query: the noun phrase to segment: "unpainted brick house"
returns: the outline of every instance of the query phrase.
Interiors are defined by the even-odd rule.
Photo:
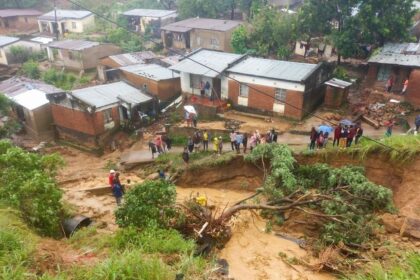
[[[155,64],[137,64],[119,68],[121,80],[126,80],[131,84],[158,98],[161,101],[166,102],[174,99],[181,94],[181,90],[180,75],[162,66]]]
[[[232,50],[231,41],[232,34],[234,30],[241,26],[242,22],[229,20],[198,18],[191,18],[185,20],[172,23],[161,27],[161,37],[165,48],[186,49],[190,49],[195,50],[201,48],[224,51],[228,52]]]
[[[325,90],[324,83],[328,78],[329,74],[327,69],[322,63],[318,64],[312,64],[292,62],[258,58],[248,57],[226,70],[229,78],[228,87],[228,97],[236,108],[247,111],[273,115],[278,115],[300,120],[323,103]]]
[[[369,65],[369,69],[366,79],[366,85],[372,87],[382,90],[385,90],[385,86],[388,79],[392,76],[394,81],[391,91],[397,93],[401,93],[405,79],[409,79],[407,91],[405,94],[405,99],[414,105],[415,107],[420,108],[420,43],[389,43],[372,55],[368,61]]]
[[[96,86],[75,90],[69,93],[63,93],[47,95],[50,102],[55,127],[59,138],[78,142],[84,145],[89,146],[103,145],[107,141],[109,136],[121,126],[129,122],[134,122],[140,118],[139,112],[148,112],[153,106],[151,97],[140,90],[133,87],[124,82],[114,83]]]
[[[2,9],[0,12],[0,34],[26,34],[31,33],[38,30],[37,17],[42,14],[40,11],[32,9]]]
[[[63,67],[67,69],[81,71],[79,70],[84,70],[96,68],[101,58],[121,53],[121,49],[117,46],[112,44],[102,44],[98,42],[79,40],[65,40],[61,41],[56,41],[49,44],[47,48],[48,59],[55,67]]]
[[[134,9],[127,11],[122,14],[127,17],[129,26],[130,29],[137,32],[142,33],[151,32],[149,33],[156,37],[160,37],[161,27],[171,23],[175,22],[178,13],[174,10],[167,10],[145,9]]]

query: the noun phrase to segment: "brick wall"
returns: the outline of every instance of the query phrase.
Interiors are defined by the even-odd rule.
[[[236,105],[238,104],[239,88],[239,83],[235,82],[237,81],[229,80],[228,83],[228,97],[234,105]]]
[[[326,88],[326,92],[324,101],[324,105],[327,107],[334,108],[339,108],[345,101],[347,97],[348,93],[348,89],[344,89],[336,88],[331,86],[327,86]]]
[[[82,133],[88,135],[92,136],[96,136],[101,134],[105,132],[104,123],[103,113],[102,111],[91,114],[90,113],[77,110],[73,110],[56,104],[51,104],[51,107],[54,123],[57,127],[61,127],[69,130]],[[119,116],[118,107],[114,107],[112,110],[112,117],[117,127],[119,123]]]
[[[271,87],[269,87],[257,85],[251,84],[253,85],[249,85],[253,88],[249,88],[248,103],[248,107],[249,107],[265,111],[273,112],[275,89]],[[262,92],[266,94],[264,94],[260,93]]]
[[[292,91],[287,91],[286,102],[284,116],[296,119],[300,119],[299,120],[303,118],[304,114],[302,110],[304,98],[303,99],[303,94],[302,92]]]
[[[369,64],[369,67],[365,82],[366,84],[366,86],[370,87],[374,85],[376,82],[378,71],[378,65],[376,64]]]
[[[410,102],[414,107],[419,108],[420,108],[420,69],[413,69],[409,77],[409,83],[406,95],[406,100]]]

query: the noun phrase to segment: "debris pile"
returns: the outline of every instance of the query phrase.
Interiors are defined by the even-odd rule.
[[[239,130],[240,127],[243,122],[235,120],[229,119],[225,121],[224,127],[229,130],[235,130],[235,131]]]

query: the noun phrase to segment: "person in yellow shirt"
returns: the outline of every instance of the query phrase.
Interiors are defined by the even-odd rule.
[[[216,154],[218,153],[219,145],[219,140],[216,136],[213,140],[213,150]]]
[[[204,151],[208,151],[209,134],[208,134],[207,130],[204,130],[202,137],[203,141],[203,149]]]

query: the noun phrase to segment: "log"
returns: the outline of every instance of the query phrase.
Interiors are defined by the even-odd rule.
[[[377,121],[374,120],[364,115],[361,117],[363,121],[364,121],[375,128],[375,129],[379,129],[380,126]]]

